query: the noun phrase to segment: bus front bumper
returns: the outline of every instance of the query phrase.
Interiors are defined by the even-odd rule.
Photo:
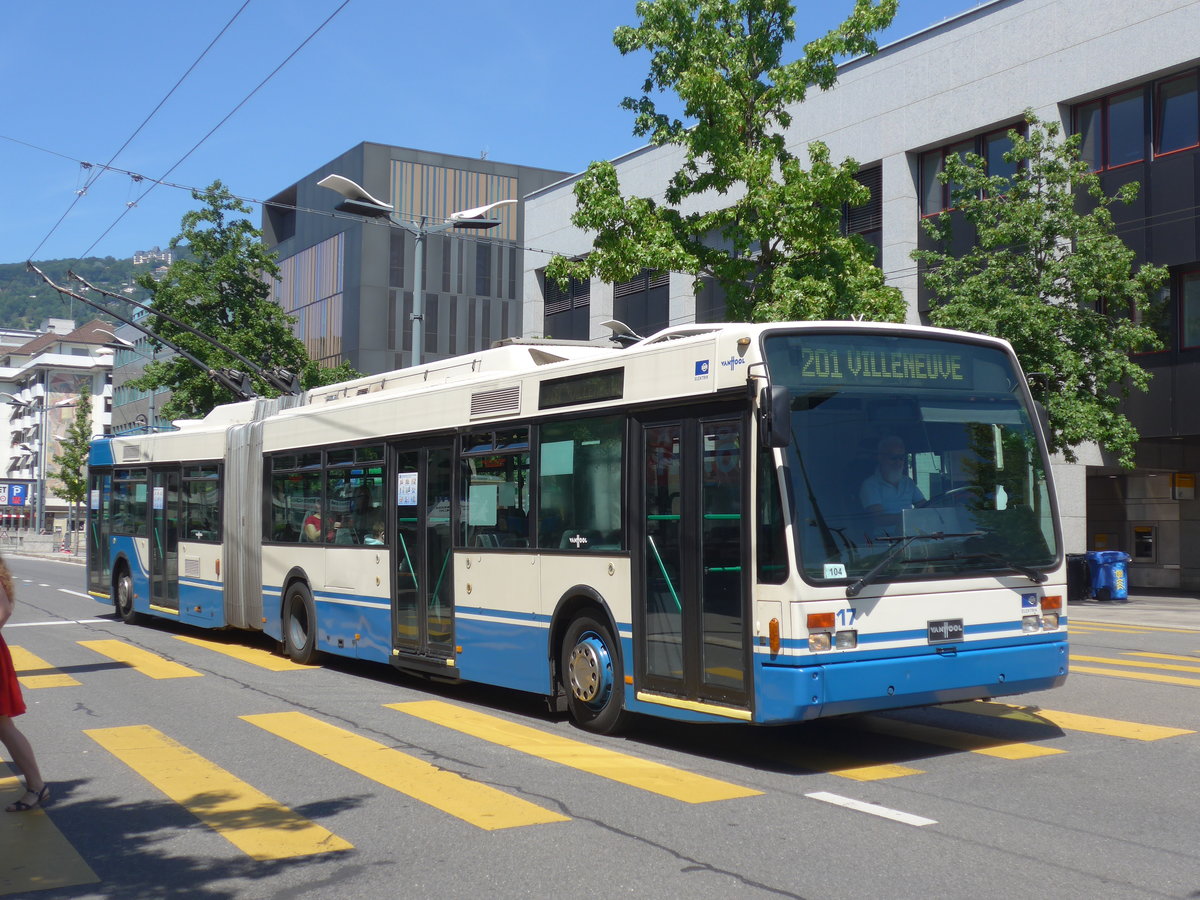
[[[976,649],[960,646],[947,650],[890,658],[829,662],[808,666],[788,666],[764,662],[756,671],[756,699],[754,721],[765,724],[780,723],[830,716],[1010,695],[1048,689],[1063,684],[1069,671],[1066,635],[1060,640],[1009,647]]]

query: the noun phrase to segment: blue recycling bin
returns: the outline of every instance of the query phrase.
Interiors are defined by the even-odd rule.
[[[1128,574],[1127,565],[1132,558],[1123,551],[1090,551],[1086,553],[1090,581],[1090,594],[1100,601],[1109,601],[1128,602]]]

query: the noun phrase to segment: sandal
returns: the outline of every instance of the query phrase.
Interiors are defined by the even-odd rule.
[[[6,807],[6,812],[21,812],[28,811],[39,806],[45,807],[48,803],[50,798],[50,789],[48,785],[43,785],[42,789],[36,793],[35,800],[31,803],[27,803],[23,799],[15,802]],[[25,793],[35,793],[30,790]]]

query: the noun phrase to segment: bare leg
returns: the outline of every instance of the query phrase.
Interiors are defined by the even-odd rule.
[[[24,776],[27,791],[22,800],[27,803],[36,802],[38,793],[43,789],[44,783],[31,745],[26,737],[20,732],[11,718],[6,716],[0,716],[0,741],[7,749],[14,763]]]

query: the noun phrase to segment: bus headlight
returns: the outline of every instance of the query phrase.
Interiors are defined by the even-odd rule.
[[[1023,633],[1031,633],[1041,630],[1041,625],[1039,616],[1035,615],[1031,615],[1022,617],[1022,629]]]
[[[815,633],[810,633],[808,639],[808,649],[812,652],[819,652],[831,650],[831,635],[827,632],[817,632]]]
[[[1056,613],[1047,613],[1042,616],[1042,627],[1046,630],[1057,630],[1059,626],[1059,615]]]
[[[836,632],[835,639],[835,645],[837,649],[854,649],[857,645],[857,634],[856,630],[845,630]]]

